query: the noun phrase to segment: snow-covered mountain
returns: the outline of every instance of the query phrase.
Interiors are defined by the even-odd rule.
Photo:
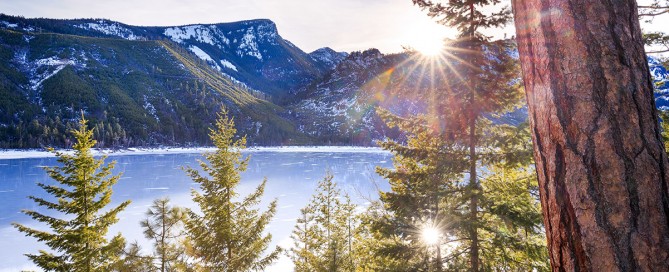
[[[235,118],[240,132],[248,135],[251,142],[257,144],[310,143],[309,139],[297,130],[283,108],[271,102],[271,96],[279,96],[318,77],[324,71],[305,53],[279,36],[275,24],[268,20],[256,20],[225,24],[166,27],[135,27],[107,20],[88,19],[79,20],[29,19],[0,15],[0,147],[38,147],[44,145],[64,146],[68,143],[65,134],[74,124],[82,110],[90,120],[100,144],[106,146],[167,145],[195,145],[208,143],[207,128],[224,105]]]
[[[252,20],[240,22],[206,25],[195,25],[161,28],[162,35],[187,48],[208,64],[216,69],[256,90],[272,95],[280,96],[310,82],[325,73],[327,68],[323,68],[308,55],[290,42],[282,38],[279,34],[275,24],[269,20]]]
[[[345,52],[338,52],[328,47],[323,47],[312,52],[308,54],[312,59],[320,65],[324,67],[328,70],[332,70],[343,60],[349,55]]]
[[[332,69],[346,55],[327,48],[320,49],[312,54],[307,54],[289,41],[281,37],[274,22],[266,19],[261,19],[227,23],[161,27],[149,27],[133,26],[103,19],[86,19],[66,20],[44,19],[28,19],[0,14],[0,28],[30,33],[40,33],[49,32],[82,36],[117,38],[129,40],[168,40],[181,46],[194,54],[205,63],[224,74],[232,80],[243,84],[252,89],[274,96],[282,96],[320,77]]]

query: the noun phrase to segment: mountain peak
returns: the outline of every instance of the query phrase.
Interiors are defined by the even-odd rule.
[[[242,20],[244,21],[234,22],[232,23],[236,23],[248,25],[265,25],[273,27],[276,29],[276,25],[272,20],[263,18],[258,18],[260,19]]]
[[[338,52],[328,47],[324,47],[316,50],[308,54],[315,61],[328,69],[333,69],[343,60],[349,55],[345,52]]]

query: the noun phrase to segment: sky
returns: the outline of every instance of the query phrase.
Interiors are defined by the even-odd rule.
[[[132,25],[166,26],[187,24],[228,22],[260,18],[272,19],[277,25],[279,34],[307,52],[327,46],[340,51],[351,51],[377,48],[386,53],[401,52],[403,46],[415,46],[454,35],[454,31],[436,23],[409,0],[219,0],[35,0],[0,0],[0,12],[11,15],[19,15],[30,18],[40,17],[70,19],[75,18],[105,18]]]
[[[352,51],[376,48],[385,53],[401,52],[406,45],[420,50],[422,46],[438,43],[446,37],[454,37],[455,31],[435,22],[409,0],[162,0],[0,0],[0,13],[30,17],[41,17],[66,19],[79,18],[105,18],[132,25],[167,26],[190,24],[229,22],[260,18],[272,19],[277,25],[279,34],[307,52],[327,46],[339,51]],[[669,16],[664,16],[649,24],[642,24],[642,28],[649,30],[664,30],[669,23]],[[514,35],[514,26],[510,25],[502,29],[493,30],[494,35],[500,38],[506,34],[509,38]],[[642,4],[653,0],[637,0]]]

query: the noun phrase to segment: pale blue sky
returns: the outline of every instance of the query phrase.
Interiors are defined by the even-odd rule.
[[[400,52],[403,46],[411,46],[420,49],[421,45],[437,42],[445,37],[452,36],[454,31],[435,23],[409,0],[206,0],[0,0],[0,13],[30,17],[67,18],[106,18],[133,25],[156,25],[161,26],[206,23],[228,22],[258,18],[269,18],[277,24],[280,34],[307,52],[326,46],[342,51],[364,50],[370,48],[377,48],[385,53]],[[644,24],[644,29],[665,31],[669,21],[669,15],[655,20],[652,24]],[[514,33],[513,25],[489,32],[500,37],[507,33],[510,38]],[[643,3],[652,0],[638,0]]]

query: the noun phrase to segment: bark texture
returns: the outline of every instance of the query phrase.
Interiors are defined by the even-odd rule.
[[[548,244],[553,271],[669,271],[669,199],[666,155],[662,147],[655,108],[652,83],[641,38],[636,2],[631,0],[513,0],[517,38],[533,134],[535,157]]]

